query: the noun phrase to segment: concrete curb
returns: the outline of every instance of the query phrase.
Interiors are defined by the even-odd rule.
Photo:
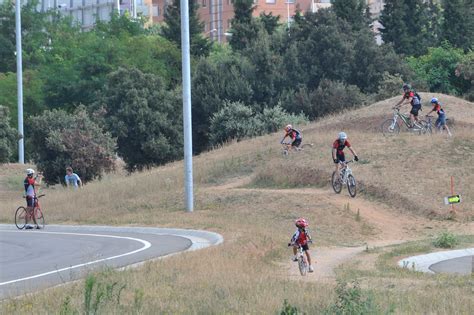
[[[408,257],[398,261],[398,267],[410,269],[416,271],[434,274],[434,272],[429,267],[439,262],[451,259],[474,255],[474,248],[469,248],[465,249],[455,250],[439,252],[416,256]]]

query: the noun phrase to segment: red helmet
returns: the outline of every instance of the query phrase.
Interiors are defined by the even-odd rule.
[[[295,221],[295,225],[299,228],[305,228],[309,225],[305,218],[300,218]]]

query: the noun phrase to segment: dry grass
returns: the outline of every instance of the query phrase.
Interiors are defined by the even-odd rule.
[[[151,262],[141,268],[122,272],[109,272],[98,276],[102,281],[126,284],[120,305],[112,303],[103,306],[103,313],[199,313],[203,314],[242,313],[278,313],[285,299],[308,314],[319,313],[334,302],[334,284],[325,282],[303,282],[291,280],[286,269],[281,267],[290,256],[286,244],[293,231],[292,222],[298,215],[307,217],[315,231],[316,249],[322,246],[359,245],[368,240],[383,239],[385,231],[362,209],[362,220],[356,220],[353,210],[343,204],[353,202],[344,190],[339,198],[330,190],[329,181],[333,166],[330,155],[330,146],[340,129],[346,130],[362,161],[352,167],[362,191],[358,197],[368,199],[358,203],[398,215],[406,225],[401,229],[407,238],[424,238],[442,229],[453,231],[465,231],[472,227],[474,179],[472,166],[474,161],[474,104],[443,95],[435,95],[445,102],[448,117],[456,119],[455,137],[449,140],[439,135],[417,136],[402,132],[397,138],[384,138],[379,130],[380,121],[390,116],[390,107],[397,99],[386,100],[350,113],[343,113],[303,127],[304,141],[315,143],[313,148],[285,157],[281,156],[278,142],[280,133],[227,145],[223,148],[197,156],[194,160],[195,212],[191,214],[183,212],[183,170],[182,161],[129,176],[121,173],[111,174],[100,181],[88,184],[81,191],[70,191],[57,186],[43,189],[47,194],[42,203],[48,223],[133,225],[206,229],[223,234],[226,242],[219,247],[185,254],[161,261]],[[377,303],[387,310],[394,303],[399,313],[467,313],[466,284],[450,280],[450,286],[430,285],[417,275],[396,276],[389,270],[376,271],[377,278],[362,274],[355,265],[340,273],[341,278],[351,274],[362,281],[364,290],[372,289]],[[73,308],[81,310],[83,298],[83,283],[79,282],[33,295],[33,299],[17,299],[0,304],[0,313],[25,313],[33,306],[36,313],[58,313],[68,295]],[[0,166],[0,221],[12,223],[14,209],[21,203],[22,185],[14,189],[14,180],[21,180],[21,166]],[[442,221],[447,209],[441,198],[450,194],[449,177],[454,175],[456,191],[464,197],[456,221]],[[242,178],[250,178],[242,188],[224,189]],[[414,215],[418,218],[410,223],[409,215]],[[297,190],[284,188],[303,187]],[[432,96],[424,94],[424,100]],[[429,222],[428,217],[437,219]]]

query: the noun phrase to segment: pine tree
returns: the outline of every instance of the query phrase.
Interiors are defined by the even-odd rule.
[[[342,19],[346,20],[353,28],[357,30],[367,26],[370,22],[366,15],[368,6],[366,5],[364,0],[333,0],[332,3],[332,8],[337,16]]]
[[[195,0],[191,0],[189,3],[189,24],[190,52],[192,56],[206,56],[209,54],[212,43],[205,37],[202,34],[204,30],[204,23],[200,21],[197,13],[198,5]],[[181,25],[180,4],[180,0],[173,0],[173,3],[168,6],[165,12],[164,17],[165,24],[162,29],[163,36],[169,40],[177,44],[178,47],[181,47]]]
[[[232,20],[232,29],[231,31],[232,35],[229,42],[231,46],[234,50],[241,50],[247,47],[250,42],[257,37],[258,32],[258,28],[255,21],[252,16],[253,10],[254,12],[253,0],[235,0],[233,4],[234,8],[234,17]]]
[[[456,47],[462,48],[466,51],[473,48],[474,40],[474,1],[470,0],[445,0],[443,3],[443,12],[442,37]]]
[[[400,54],[413,55],[418,56],[427,52],[427,40],[430,24],[430,22],[427,18],[426,13],[427,7],[423,0],[387,0],[381,15],[380,20],[383,26],[380,30],[382,34],[382,38],[385,42],[393,44],[396,52]]]

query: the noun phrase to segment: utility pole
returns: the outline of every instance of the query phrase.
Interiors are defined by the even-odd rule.
[[[191,85],[190,62],[190,50],[189,27],[189,9],[188,0],[180,0],[181,18],[181,35],[182,57],[183,105],[183,116],[184,138],[184,151],[185,173],[185,194],[186,212],[193,212],[193,180],[192,157],[192,147],[191,102]]]
[[[18,161],[20,164],[24,164],[24,141],[23,118],[23,92],[22,69],[22,51],[21,16],[21,0],[16,0],[15,9],[15,15],[16,37],[16,49],[17,71],[17,83],[18,125],[18,134],[19,138],[18,143],[18,157],[19,157]]]

